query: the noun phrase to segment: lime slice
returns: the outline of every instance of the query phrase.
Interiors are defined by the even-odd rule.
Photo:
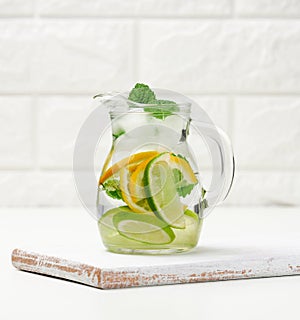
[[[200,220],[199,221],[199,217],[194,211],[187,209],[184,212],[185,216],[187,216],[192,219],[188,219],[192,222],[191,223],[199,222]]]
[[[133,248],[137,246],[137,243],[134,241],[121,235],[116,228],[113,223],[113,217],[117,214],[121,212],[126,212],[124,213],[132,212],[129,207],[125,206],[115,208],[107,211],[98,221],[98,228],[104,245],[108,247],[129,247],[127,248],[133,247]]]
[[[184,213],[184,209],[177,192],[172,171],[168,164],[170,160],[170,153],[161,153],[149,162],[146,167],[144,175],[145,191],[149,205],[153,212],[160,218],[172,227],[181,229],[185,228]]]
[[[115,229],[115,227],[113,223],[113,216],[118,213],[123,212],[131,212],[130,208],[127,206],[123,206],[108,210],[104,215],[102,215],[98,221],[99,226],[100,225],[103,225],[110,228]]]
[[[187,209],[184,213],[185,227],[185,229],[173,229],[176,238],[172,244],[172,245],[176,246],[179,245],[183,245],[188,247],[191,248],[195,247],[198,242],[201,229],[203,220],[198,218],[197,214]]]
[[[120,210],[123,210],[123,206],[119,208],[115,208],[107,211],[98,221],[98,228],[101,235],[102,240],[104,244],[113,245],[118,245],[120,242],[120,237],[121,239],[122,237],[121,242],[123,242],[128,239],[125,239],[119,233],[113,224],[112,220],[114,215],[120,212]]]
[[[140,214],[132,212],[119,212],[113,216],[113,224],[120,234],[127,238],[144,243],[151,244],[155,244],[159,245],[171,243],[175,238],[174,233],[171,228],[166,225],[163,221],[159,219],[154,216],[144,214]]]

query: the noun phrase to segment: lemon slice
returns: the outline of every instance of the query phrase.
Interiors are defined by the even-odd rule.
[[[168,162],[169,166],[173,169],[179,170],[181,178],[181,180],[176,183],[177,192],[180,192],[177,190],[186,185],[191,186],[191,190],[194,185],[198,183],[198,181],[190,165],[187,160],[179,156],[169,153],[170,156]],[[158,155],[154,155],[145,160],[140,163],[132,170],[131,169],[132,174],[130,178],[129,186],[129,190],[134,201],[136,202],[144,198],[145,198],[144,185],[143,178],[145,169],[147,165],[153,158]]]
[[[194,173],[188,161],[184,158],[178,155],[170,154],[170,159],[169,164],[172,169],[177,169],[182,173],[183,177],[184,180],[189,184],[197,184],[198,182],[197,178]]]
[[[162,153],[157,156],[148,163],[145,169],[144,177],[145,187],[145,191],[148,203],[153,212],[161,219],[172,227],[181,229],[185,227],[184,212],[184,208],[177,193],[177,191],[173,176],[173,172],[168,163],[170,162],[170,153]]]
[[[120,171],[124,166],[128,166],[128,168],[132,171],[135,169],[138,164],[146,159],[154,156],[160,154],[156,151],[144,151],[146,152],[142,152],[134,154],[119,161],[112,166],[104,172],[101,176],[99,180],[99,185],[104,183],[107,179],[111,178],[114,175],[118,175]]]
[[[149,213],[151,210],[148,205],[146,198],[136,202],[131,195],[129,188],[130,175],[130,171],[127,167],[123,167],[120,171],[120,188],[121,190],[122,198],[125,202],[134,212],[143,213]]]
[[[168,226],[161,220],[154,216],[148,215],[142,215],[137,213],[131,212],[119,212],[113,216],[112,220],[115,227],[121,235],[132,240],[138,241],[143,243],[155,245],[169,244],[175,239],[175,235],[171,228]]]
[[[137,202],[146,198],[146,195],[144,189],[144,180],[143,182],[144,172],[147,165],[153,158],[157,156],[158,155],[155,155],[145,160],[138,165],[137,166],[130,177],[129,186],[129,191],[131,195],[134,202]]]

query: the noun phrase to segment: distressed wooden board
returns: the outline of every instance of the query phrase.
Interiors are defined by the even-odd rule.
[[[198,261],[184,262],[186,259],[184,255],[181,256],[181,263],[172,264],[152,264],[146,265],[105,266],[82,263],[58,257],[30,252],[25,250],[15,249],[12,253],[12,263],[17,269],[55,277],[72,281],[103,289],[108,289],[132,287],[190,283],[226,280],[297,275],[300,275],[300,250],[287,255],[284,251],[275,254],[268,251],[255,255],[242,251],[234,256],[230,256],[226,258],[220,258],[217,256],[212,259],[205,259],[205,253],[203,258]],[[122,258],[119,263],[122,265]]]

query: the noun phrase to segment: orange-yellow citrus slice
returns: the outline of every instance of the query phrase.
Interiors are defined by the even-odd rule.
[[[183,179],[187,181],[187,183],[192,184],[196,184],[198,181],[188,161],[183,158],[180,157],[173,154],[170,154],[170,157],[169,164],[172,169],[177,169],[182,172],[183,178]]]
[[[146,200],[147,199],[143,200],[136,202],[135,202],[131,195],[129,188],[130,174],[130,172],[127,167],[123,167],[120,171],[120,187],[122,195],[122,198],[125,202],[134,212],[141,213],[150,213],[150,209]]]
[[[102,174],[99,180],[99,185],[101,184],[113,175],[118,174],[122,167],[129,166],[130,171],[133,171],[136,167],[137,164],[150,157],[151,157],[155,156],[159,154],[157,151],[147,151],[143,152],[137,153],[123,159],[116,163],[107,170]]]
[[[139,201],[146,198],[146,196],[144,190],[143,181],[144,171],[147,165],[153,158],[157,156],[158,155],[153,155],[155,156],[150,157],[142,162],[137,166],[133,172],[130,177],[129,186],[129,191],[134,202],[138,202]]]
[[[152,159],[157,156],[155,155],[143,161],[138,164],[132,172],[129,183],[129,190],[131,197],[134,202],[137,202],[145,198],[146,198],[143,181],[144,177],[144,172],[147,165]],[[167,162],[171,169],[178,169],[182,174],[183,178],[187,184],[197,184],[197,179],[189,163],[185,159],[170,153],[166,153],[170,156],[166,157]]]

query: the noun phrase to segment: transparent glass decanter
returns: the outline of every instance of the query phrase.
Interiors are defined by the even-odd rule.
[[[204,218],[215,206],[225,199],[231,187],[234,173],[234,161],[230,142],[226,135],[214,125],[205,112],[193,101],[175,92],[159,89],[154,89],[156,96],[171,102],[160,106],[156,104],[139,104],[128,100],[128,93],[118,94],[104,97],[101,105],[107,107],[111,121],[112,145],[99,175],[97,198],[97,217],[99,230],[104,244],[109,251],[120,253],[143,254],[163,254],[187,251],[197,246]],[[211,156],[212,178],[209,186],[204,188],[201,175],[201,164],[197,155],[200,151],[200,140],[204,142]],[[196,120],[191,118],[192,106],[199,114]],[[195,139],[190,140],[191,133]]]

